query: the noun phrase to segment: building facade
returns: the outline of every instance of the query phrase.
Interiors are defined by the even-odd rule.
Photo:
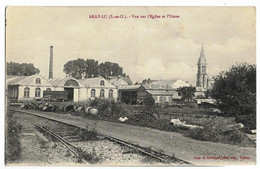
[[[46,91],[50,91],[54,90],[55,87],[49,82],[40,75],[38,74],[30,76],[7,76],[6,83],[7,81],[8,90],[7,88],[8,93],[8,97],[12,100],[20,101],[25,100],[41,99],[43,96],[43,91],[48,90]]]
[[[29,76],[7,76],[7,84],[8,88],[7,90],[9,99],[13,101],[20,101],[39,100],[43,98],[43,91],[67,91],[67,96],[69,101],[77,102],[90,100],[96,98],[100,98],[117,100],[118,92],[117,88],[108,81],[101,77],[97,78],[93,78],[85,79],[78,80],[72,77],[66,77],[46,79],[39,74]]]

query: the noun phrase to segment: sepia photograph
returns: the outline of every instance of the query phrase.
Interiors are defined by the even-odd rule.
[[[179,7],[170,6],[158,7],[133,7],[127,6],[107,7],[23,6],[7,6],[5,13],[5,127],[5,166],[99,166],[103,167],[130,166],[140,167],[145,166],[153,167],[192,166],[215,166],[256,165],[256,8],[248,6],[232,7]]]

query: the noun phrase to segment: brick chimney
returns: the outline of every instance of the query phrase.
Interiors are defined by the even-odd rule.
[[[53,46],[50,46],[50,56],[49,69],[49,79],[52,79],[53,77]]]

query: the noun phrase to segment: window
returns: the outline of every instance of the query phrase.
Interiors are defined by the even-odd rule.
[[[104,80],[101,80],[100,82],[100,86],[104,86],[105,84]]]
[[[202,66],[202,72],[205,73],[206,73],[206,66]]]
[[[49,88],[47,88],[46,91],[51,91],[51,89]]]
[[[91,97],[95,97],[95,93],[96,93],[95,89],[92,89],[91,92]]]
[[[40,78],[36,78],[36,84],[41,84],[41,79]]]
[[[100,97],[103,98],[104,98],[104,89],[101,89],[100,92]]]
[[[29,98],[30,96],[30,90],[27,86],[24,90],[24,98]]]
[[[162,96],[159,96],[159,101],[161,104],[162,100]]]
[[[40,88],[36,88],[35,91],[35,97],[41,97],[41,89]]]
[[[109,91],[109,98],[113,98],[113,90],[111,88]]]

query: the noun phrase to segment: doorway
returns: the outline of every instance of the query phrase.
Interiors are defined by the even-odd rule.
[[[67,98],[69,101],[73,101],[74,99],[74,88],[64,88],[64,89],[67,93]]]

